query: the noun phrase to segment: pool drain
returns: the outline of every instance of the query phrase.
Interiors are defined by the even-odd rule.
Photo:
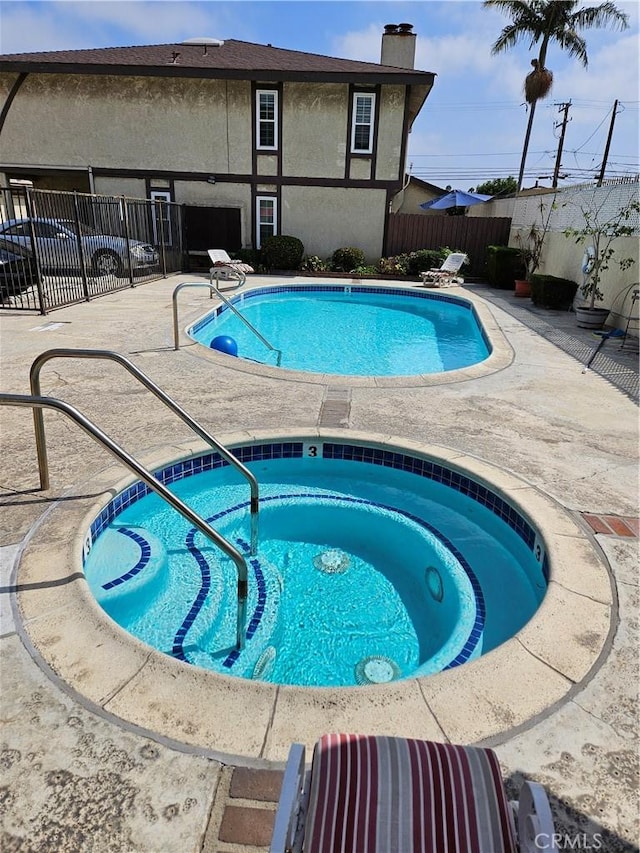
[[[313,559],[314,568],[328,574],[344,573],[350,564],[350,557],[342,551],[338,549],[329,549],[316,555]]]
[[[400,668],[392,659],[382,656],[370,656],[358,662],[355,668],[355,675],[356,683],[360,685],[385,683],[395,680],[400,674]]]

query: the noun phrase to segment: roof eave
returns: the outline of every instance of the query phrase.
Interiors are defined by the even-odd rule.
[[[76,63],[50,63],[0,60],[0,72],[48,74],[99,75],[146,77],[162,77],[212,79],[263,80],[276,82],[297,81],[346,82],[368,84],[380,83],[391,84],[432,86],[435,74],[428,72],[375,70],[371,71],[346,71],[283,70],[261,68],[241,69],[203,68],[186,67],[172,64],[165,66],[118,65],[110,64],[81,65]]]

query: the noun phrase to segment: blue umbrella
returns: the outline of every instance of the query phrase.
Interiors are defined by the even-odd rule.
[[[493,196],[466,192],[458,190],[451,190],[451,191],[437,199],[420,204],[419,207],[423,209],[435,209],[437,210],[455,207],[466,207],[474,205],[490,200]]]

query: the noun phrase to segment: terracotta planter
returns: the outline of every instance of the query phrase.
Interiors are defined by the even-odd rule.
[[[609,309],[577,307],[573,310],[575,310],[577,325],[580,328],[595,330],[599,330],[603,328],[609,314]]]
[[[515,280],[515,296],[520,297],[531,297],[531,286],[529,280]]]

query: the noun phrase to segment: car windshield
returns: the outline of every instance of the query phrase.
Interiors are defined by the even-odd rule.
[[[81,236],[94,236],[100,234],[101,232],[83,222],[79,222],[77,223],[72,220],[58,220],[59,224],[72,231],[75,233],[76,227],[79,229]]]

